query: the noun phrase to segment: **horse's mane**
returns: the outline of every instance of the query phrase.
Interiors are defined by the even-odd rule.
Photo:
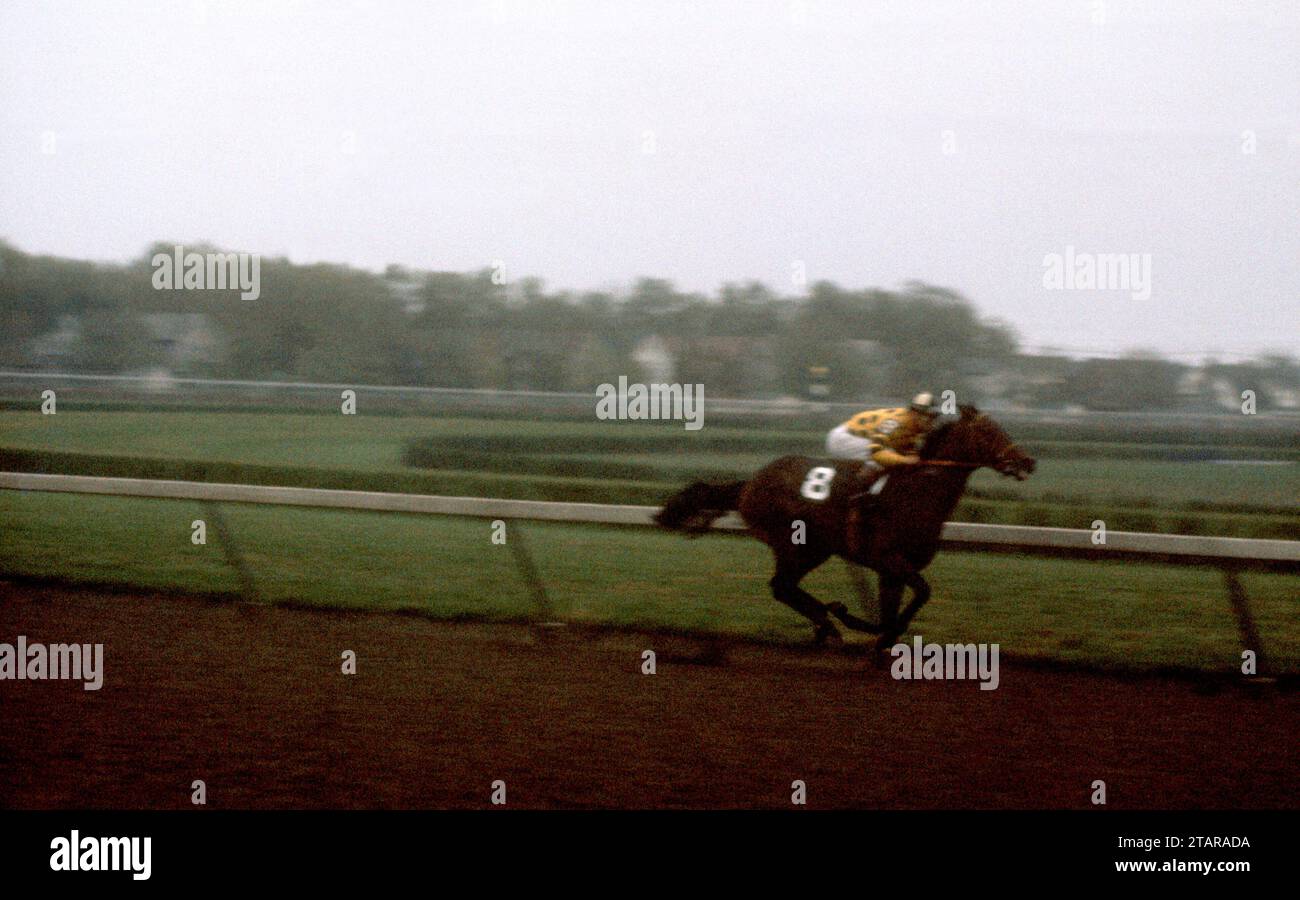
[[[959,405],[960,416],[956,418],[948,418],[932,430],[927,437],[919,454],[922,459],[934,459],[939,451],[946,446],[947,442],[952,436],[953,429],[973,419],[981,413],[974,405]]]

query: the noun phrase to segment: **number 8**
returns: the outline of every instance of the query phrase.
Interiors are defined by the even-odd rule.
[[[831,482],[837,471],[831,467],[818,466],[809,471],[799,493],[805,498],[818,501],[826,499],[831,493]]]

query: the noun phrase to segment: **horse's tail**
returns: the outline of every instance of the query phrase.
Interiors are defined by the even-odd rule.
[[[667,529],[681,531],[693,536],[706,532],[715,520],[729,511],[737,509],[738,500],[747,481],[736,481],[723,484],[713,484],[697,481],[670,497],[654,517],[656,523]]]

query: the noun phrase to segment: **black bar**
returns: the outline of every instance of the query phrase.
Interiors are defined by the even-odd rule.
[[[1229,890],[1261,876],[1278,885],[1294,879],[1294,812],[694,812],[518,812],[488,809],[477,812],[0,812],[0,877],[83,887],[143,885],[126,872],[53,872],[51,842],[58,838],[151,837],[149,884],[169,889],[200,884],[206,888],[224,884],[305,886],[401,882],[427,884],[430,891],[479,885],[497,887],[504,878],[520,877],[522,886],[539,893],[553,883],[580,883],[614,867],[619,879],[601,881],[606,893],[642,893],[649,883],[684,885],[720,877],[729,884],[791,877],[813,886],[834,869],[860,883],[865,896],[887,883],[929,888],[939,884],[983,884],[990,889],[1024,881],[1053,886],[1096,881],[1180,889],[1195,882]],[[1176,863],[1248,863],[1249,872],[1117,871],[1117,863]],[[1241,846],[1190,846],[1190,840],[1243,841]],[[1170,836],[1183,843],[1179,848],[1164,846]]]

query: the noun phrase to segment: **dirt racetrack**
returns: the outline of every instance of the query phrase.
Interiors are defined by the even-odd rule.
[[[700,642],[657,635],[430,622],[413,616],[260,608],[151,594],[113,595],[0,582],[0,641],[104,643],[103,690],[88,693],[76,682],[0,681],[0,808],[189,808],[193,780],[206,782],[208,808],[487,808],[494,779],[505,781],[509,808],[790,807],[792,780],[806,781],[808,808],[1088,808],[1093,780],[1106,781],[1109,808],[1295,808],[1300,802],[1297,774],[1300,695],[1276,688],[1207,690],[1174,678],[1139,679],[1002,665],[1000,689],[981,692],[975,682],[896,682],[856,657],[734,645],[721,666],[690,661]],[[641,675],[641,652],[658,652],[658,674]],[[358,674],[341,674],[341,653],[356,651]]]

